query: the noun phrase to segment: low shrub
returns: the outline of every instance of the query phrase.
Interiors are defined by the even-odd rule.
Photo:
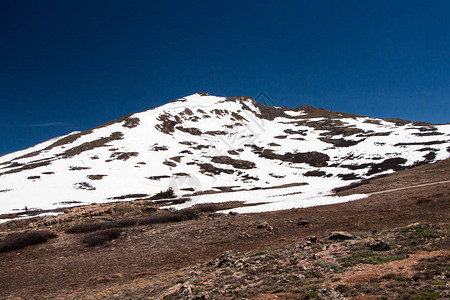
[[[219,204],[209,203],[205,203],[207,204],[199,204],[192,208],[194,210],[199,213],[202,212],[214,212],[223,209],[221,205]]]
[[[191,198],[183,197],[182,198],[172,199],[174,198],[168,199],[166,199],[155,201],[155,203],[160,204],[169,204],[173,205],[187,203],[185,202],[191,201]],[[150,200],[154,200],[155,199],[149,198]]]
[[[164,223],[180,222],[190,220],[195,218],[198,216],[198,212],[196,210],[190,209],[182,209],[184,210],[180,210],[152,216],[141,218],[139,219],[138,224],[139,225],[157,224]]]
[[[123,219],[110,222],[110,227],[113,228],[117,228],[130,227],[136,225],[138,221],[138,218],[130,218],[126,219]]]
[[[55,233],[48,231],[30,231],[28,232],[14,233],[8,236],[2,241],[0,243],[0,253],[3,252],[18,250],[28,246],[44,243],[49,239],[56,237]]]
[[[139,219],[135,218],[130,218],[128,219],[124,219],[108,222],[93,222],[89,223],[77,224],[73,226],[66,230],[66,233],[85,233],[114,228],[120,228],[133,226],[137,224]]]
[[[341,294],[347,297],[354,296],[356,296],[357,293],[355,291],[352,287],[344,284],[339,284],[336,288],[335,290]]]
[[[109,228],[111,229],[106,229],[93,232],[86,235],[85,235],[81,241],[87,245],[85,246],[93,247],[91,246],[101,245],[108,241],[119,238],[122,231],[121,229],[117,228]]]
[[[77,224],[67,229],[66,233],[76,234],[81,233],[85,233],[108,229],[128,227],[136,225],[143,225],[167,223],[181,222],[197,218],[199,213],[206,212],[214,212],[221,208],[216,204],[203,204],[197,206],[194,208],[188,208],[180,210],[168,212],[166,213],[153,215],[146,217],[122,219],[109,222],[104,222],[106,221]]]
[[[172,187],[169,187],[166,191],[162,191],[149,198],[150,200],[154,200],[165,199],[172,198],[176,197],[176,196]]]
[[[411,299],[416,300],[430,300],[439,299],[440,297],[440,292],[434,291],[436,292],[427,292],[413,295]]]
[[[111,223],[112,222],[90,222],[92,223],[87,223],[77,224],[73,226],[66,230],[66,233],[84,233],[111,228],[113,227]]]

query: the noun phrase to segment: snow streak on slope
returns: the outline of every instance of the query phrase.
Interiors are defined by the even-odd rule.
[[[333,188],[366,178],[448,158],[450,125],[435,125],[397,120],[385,120],[334,112],[307,106],[292,109],[270,107],[257,103],[250,97],[217,97],[199,93],[169,103],[158,108],[130,115],[84,132],[77,132],[45,142],[28,149],[0,157],[0,213],[14,212],[25,207],[48,209],[85,203],[141,199],[172,186],[178,195],[223,192],[227,193],[193,196],[188,205],[198,203],[236,200],[256,204],[240,211],[264,211],[352,200],[327,197]]]

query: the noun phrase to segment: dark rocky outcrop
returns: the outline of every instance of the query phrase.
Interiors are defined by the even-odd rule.
[[[314,151],[301,153],[290,153],[290,152],[283,154],[275,154],[271,149],[266,149],[260,154],[260,158],[261,157],[269,159],[274,159],[281,160],[286,162],[299,163],[306,163],[314,167],[323,167],[327,166],[327,162],[329,161],[330,157],[326,154]]]
[[[160,131],[166,134],[170,134],[174,132],[175,128],[175,126],[182,123],[181,117],[177,116],[173,117],[171,114],[167,113],[158,116],[157,120],[161,122],[161,124],[159,124],[155,125],[155,128]]]
[[[126,119],[123,125],[122,126],[130,129],[136,127],[140,124],[140,119],[136,117],[131,118],[131,117],[127,119]]]
[[[407,160],[403,158],[399,157],[396,158],[391,158],[387,159],[380,163],[376,164],[372,164],[371,169],[368,171],[366,175],[368,176],[389,170],[399,171],[405,168],[401,165],[407,162]]]
[[[348,147],[356,145],[361,142],[365,140],[366,139],[357,140],[357,141],[341,139],[336,139],[322,138],[318,138],[322,141],[326,143],[329,143],[335,146],[336,147]]]
[[[236,159],[226,156],[214,156],[211,161],[215,163],[231,165],[235,168],[240,169],[251,169],[256,167],[255,163],[249,161]]]
[[[163,164],[168,166],[171,167],[176,167],[177,165],[176,163],[171,161],[165,160],[163,163]]]
[[[303,174],[303,176],[310,177],[322,177],[327,175],[326,172],[318,170],[313,170],[315,171],[309,171]]]
[[[181,126],[177,126],[174,128],[180,131],[188,133],[194,135],[198,136],[202,134],[202,131],[199,129],[194,127],[188,128]]]
[[[57,156],[61,156],[64,158],[69,158],[79,154],[86,151],[105,146],[110,142],[115,140],[119,140],[123,139],[123,133],[117,131],[112,133],[109,137],[103,137],[93,141],[84,143],[78,146],[71,148],[60,154]]]
[[[215,167],[211,164],[207,163],[202,163],[197,165],[200,167],[200,172],[203,173],[209,173],[214,175],[218,175],[222,173],[231,174],[235,173],[234,172],[233,170],[229,169],[224,169]]]
[[[137,152],[115,152],[111,154],[111,158],[118,160],[122,160],[125,161],[132,157],[136,157],[140,154]]]
[[[91,180],[99,180],[104,179],[102,178],[108,175],[88,175],[87,178]]]
[[[154,180],[158,180],[166,178],[170,178],[170,176],[166,175],[162,175],[158,176],[152,176],[146,177],[147,179]]]
[[[447,143],[449,141],[444,140],[440,140],[438,141],[420,142],[401,143],[398,143],[393,146],[403,146],[420,145],[428,146],[431,145],[435,145]]]

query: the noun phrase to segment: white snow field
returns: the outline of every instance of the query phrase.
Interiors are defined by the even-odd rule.
[[[210,190],[229,192],[189,197],[191,201],[174,206],[179,209],[196,203],[238,201],[256,205],[233,209],[238,212],[259,212],[336,203],[365,197],[361,195],[342,197],[332,197],[332,189],[364,179],[427,163],[448,158],[450,125],[436,125],[395,120],[385,120],[334,112],[307,106],[296,108],[276,108],[258,104],[250,97],[219,97],[198,93],[150,110],[130,115],[84,132],[76,132],[47,141],[30,148],[0,157],[0,214],[19,212],[26,207],[30,209],[50,209],[83,204],[140,199],[148,197],[171,186],[179,196]],[[286,187],[266,189],[282,185]]]

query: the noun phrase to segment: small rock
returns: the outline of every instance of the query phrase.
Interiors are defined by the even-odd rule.
[[[247,233],[243,233],[239,235],[239,239],[246,239],[251,238],[251,235]]]
[[[229,214],[231,216],[235,216],[238,214],[236,212],[232,211],[230,211]]]
[[[447,279],[446,275],[442,275],[443,274],[439,275],[436,275],[431,279],[436,280],[445,280]]]
[[[273,231],[274,229],[273,227],[266,222],[260,222],[257,226],[258,229],[266,229],[268,231]]]
[[[234,263],[232,251],[228,251],[224,253],[223,253],[219,259],[218,267],[229,266],[233,264]]]
[[[318,290],[318,296],[323,299],[337,300],[341,300],[347,299],[341,295],[332,288],[328,287],[325,287]]]
[[[240,269],[244,267],[243,261],[242,260],[238,260],[234,262],[233,267],[236,268]]]
[[[218,259],[215,259],[207,263],[207,267],[208,265],[209,267],[218,265],[219,261]]]
[[[312,236],[308,238],[308,242],[309,240],[312,244],[313,243],[317,242],[318,238],[316,236]]]
[[[297,225],[301,226],[308,225],[310,223],[309,220],[305,217],[300,217],[297,223]]]
[[[188,284],[183,284],[180,289],[179,292],[185,296],[190,296],[192,293],[192,286]]]
[[[386,250],[390,248],[390,245],[386,242],[383,240],[372,240],[374,239],[367,241],[366,246],[368,247],[372,250],[377,251]]]
[[[343,231],[336,231],[331,233],[328,238],[331,240],[345,240],[352,239],[356,238],[351,234]]]

